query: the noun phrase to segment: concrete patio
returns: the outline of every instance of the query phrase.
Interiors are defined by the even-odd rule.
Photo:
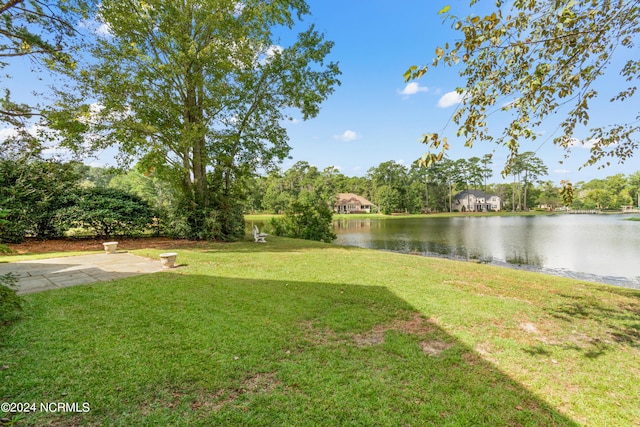
[[[17,294],[24,294],[62,288],[70,286],[84,284],[114,280],[137,275],[158,272],[162,270],[161,262],[124,252],[118,252],[110,254],[100,253],[86,255],[4,263],[0,263],[0,275],[11,272],[18,278],[17,289]]]

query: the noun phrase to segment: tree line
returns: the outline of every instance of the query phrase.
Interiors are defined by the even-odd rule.
[[[275,169],[264,175],[247,175],[235,201],[241,214],[262,212],[289,214],[286,220],[273,226],[277,234],[330,241],[332,236],[328,228],[338,193],[354,193],[369,199],[381,213],[421,213],[454,211],[453,196],[462,190],[479,190],[500,196],[503,210],[522,211],[537,208],[554,210],[565,205],[562,195],[562,186],[545,179],[548,170],[539,158],[529,152],[520,154],[511,170],[511,183],[492,183],[491,155],[454,160],[445,159],[428,167],[420,166],[417,161],[408,166],[394,161],[387,161],[370,168],[364,176],[346,176],[333,166],[321,170],[305,161],[299,161],[287,170]],[[1,144],[5,149],[0,157],[0,242],[18,242],[29,236],[44,239],[64,236],[76,229],[95,236],[153,233],[179,237],[190,237],[190,227],[180,212],[179,194],[172,185],[142,163],[128,170],[88,166],[76,161],[64,162],[48,159],[33,151],[14,148],[6,141]],[[640,171],[630,175],[618,174],[575,184],[573,202],[568,206],[574,209],[604,209],[619,210],[623,206],[636,205],[640,186]]]
[[[332,209],[338,193],[355,193],[371,201],[381,213],[411,213],[454,212],[453,197],[459,192],[466,190],[479,190],[499,196],[503,201],[502,209],[509,211],[524,211],[537,208],[553,210],[566,206],[573,209],[605,209],[618,210],[625,205],[636,205],[640,186],[640,171],[630,175],[619,174],[587,182],[579,181],[574,186],[574,198],[568,206],[563,198],[563,186],[545,178],[549,172],[543,161],[531,152],[519,154],[512,165],[508,183],[492,183],[492,162],[491,155],[454,160],[446,159],[423,168],[417,161],[408,166],[394,161],[387,161],[370,168],[363,177],[346,176],[333,166],[321,170],[305,161],[297,162],[286,171],[276,170],[263,176],[255,176],[248,183],[248,192],[244,207],[245,212],[283,213],[296,200],[313,198],[325,200]]]

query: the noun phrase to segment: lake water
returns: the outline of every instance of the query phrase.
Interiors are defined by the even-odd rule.
[[[558,215],[536,216],[506,216],[430,218],[372,219],[334,220],[334,230],[338,236],[334,243],[368,248],[476,261],[492,264],[635,288],[640,289],[640,221],[628,221],[629,215]]]

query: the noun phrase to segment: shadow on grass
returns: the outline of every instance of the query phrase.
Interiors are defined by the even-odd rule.
[[[376,425],[573,426],[577,425],[487,362],[469,348],[428,320],[429,313],[420,313],[384,287],[277,280],[257,280],[171,273],[139,276],[109,283],[80,286],[26,296],[29,314],[16,328],[6,347],[0,349],[0,401],[48,401],[89,402],[91,412],[5,414],[27,425],[113,424],[118,425],[332,425],[349,426]]]

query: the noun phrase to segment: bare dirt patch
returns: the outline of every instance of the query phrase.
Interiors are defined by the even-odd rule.
[[[414,335],[422,335],[429,334],[434,331],[434,326],[430,320],[425,318],[420,313],[416,313],[408,320],[397,320],[388,324],[378,325],[363,334],[355,334],[353,337],[355,344],[359,347],[376,345],[384,343],[384,333],[391,330],[403,333]]]
[[[212,396],[208,402],[194,402],[191,406],[193,410],[203,407],[212,407],[217,410],[229,404],[233,404],[239,397],[245,394],[268,394],[273,392],[281,383],[277,378],[276,373],[259,373],[249,378],[245,379],[239,388],[228,390],[220,390]]]
[[[437,328],[433,319],[428,319],[419,313],[414,313],[410,319],[404,320],[396,320],[389,323],[377,325],[368,331],[358,334],[339,335],[333,331],[316,327],[310,322],[304,322],[302,325],[308,339],[317,344],[324,345],[339,343],[343,343],[351,341],[358,347],[368,347],[385,343],[385,333],[388,331],[394,331],[406,334],[426,337],[431,335]]]
[[[425,342],[421,342],[420,344],[423,352],[433,357],[437,356],[444,351],[453,346],[453,344],[442,341],[437,341],[433,341]]]
[[[23,254],[50,253],[57,252],[88,251],[93,251],[104,250],[103,245],[104,239],[69,239],[39,240],[30,239],[20,244],[7,244],[14,254]],[[174,239],[163,237],[144,237],[142,238],[115,238],[111,240],[119,241],[118,250],[128,250],[154,248],[155,249],[167,249],[179,247],[203,245],[207,243],[181,239]]]

